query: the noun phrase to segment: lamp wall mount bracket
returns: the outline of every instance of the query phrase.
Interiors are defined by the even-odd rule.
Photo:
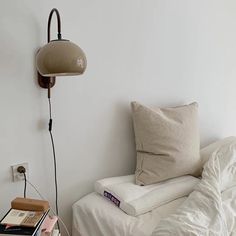
[[[55,85],[56,79],[56,77],[48,77],[42,76],[38,71],[38,82],[39,86],[46,89],[51,88]]]
[[[38,84],[41,85],[39,86],[48,90],[48,98],[52,97],[51,96],[51,88],[55,85],[56,79],[56,77],[49,77],[43,76],[38,72],[37,71],[38,75]]]

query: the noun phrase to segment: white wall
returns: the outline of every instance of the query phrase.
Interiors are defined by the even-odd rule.
[[[70,228],[71,224],[71,205],[78,199],[91,191],[95,179],[132,173],[135,167],[134,142],[129,104],[133,99],[151,106],[166,106],[198,101],[200,106],[201,136],[203,145],[221,137],[235,134],[236,130],[236,13],[236,2],[232,0],[128,0],[74,0],[66,1],[60,0],[42,1],[22,0],[2,0],[0,4],[0,106],[1,110],[0,131],[0,154],[1,158],[0,171],[0,215],[2,216],[9,207],[10,201],[16,196],[22,195],[24,183],[11,183],[10,165],[28,161],[30,168],[30,179],[46,197],[53,201],[53,166],[50,142],[47,130],[48,110],[46,91],[37,86],[34,61],[36,50],[46,42],[46,27],[48,14],[52,7],[57,7],[62,15],[62,35],[78,44],[85,50],[88,60],[88,68],[84,76],[65,78],[59,78],[52,92],[55,142],[57,147],[60,211],[63,218]],[[30,190],[28,196],[35,197],[34,191]]]

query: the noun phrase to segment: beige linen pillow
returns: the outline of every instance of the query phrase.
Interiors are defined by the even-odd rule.
[[[196,176],[200,174],[201,167],[200,150],[200,143],[198,117],[198,104],[194,103],[182,106],[170,108],[163,108],[151,109],[133,101],[131,104],[133,116],[133,120],[135,136],[137,156],[137,163],[135,175],[136,179],[136,184],[141,185],[146,185],[155,183],[172,178],[188,174]]]

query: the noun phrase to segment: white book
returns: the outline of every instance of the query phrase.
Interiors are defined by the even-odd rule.
[[[11,209],[1,222],[1,224],[9,225],[13,225],[18,226],[18,225],[31,227],[35,227],[39,221],[40,221],[44,214],[44,212],[40,211],[39,212],[33,211],[28,211],[13,209]]]

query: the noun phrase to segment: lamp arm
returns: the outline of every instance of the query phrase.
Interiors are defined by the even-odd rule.
[[[57,17],[57,21],[58,33],[57,35],[59,40],[61,39],[61,21],[59,11],[55,8],[53,8],[50,13],[49,16],[48,21],[48,25],[47,32],[48,44],[50,41],[50,33],[51,21],[53,13],[55,12]]]

